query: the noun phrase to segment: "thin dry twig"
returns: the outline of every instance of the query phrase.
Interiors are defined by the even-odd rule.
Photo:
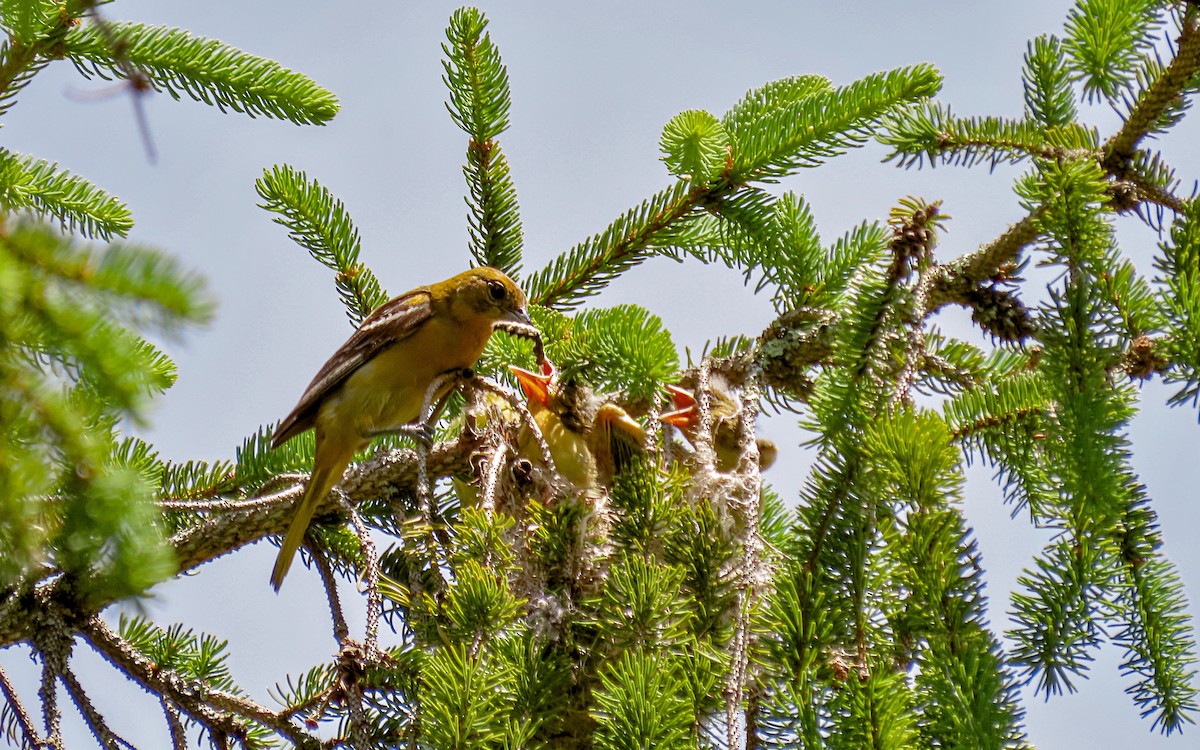
[[[25,742],[29,747],[38,747],[45,744],[40,738],[31,716],[25,708],[7,674],[4,670],[0,668],[0,689],[9,705],[24,736]]]
[[[290,722],[287,717],[266,708],[247,698],[216,689],[203,683],[187,679],[170,670],[161,669],[122,638],[97,616],[85,621],[80,628],[80,633],[98,653],[133,680],[152,693],[170,700],[210,730],[214,738],[218,736],[245,737],[245,727],[238,718],[243,717],[269,728],[299,747],[316,750],[321,742],[314,736],[300,729]]]
[[[42,705],[44,722],[46,731],[46,745],[57,750],[61,750],[63,746],[61,730],[61,713],[57,700],[57,682],[56,675],[44,653],[42,657],[42,669],[39,696]]]
[[[1107,158],[1132,155],[1142,140],[1153,130],[1155,124],[1166,110],[1179,103],[1179,95],[1200,69],[1200,29],[1193,20],[1184,26],[1176,43],[1175,55],[1159,77],[1142,94],[1134,105],[1120,130],[1108,139],[1102,147]]]
[[[62,672],[61,679],[68,693],[79,710],[94,736],[101,745],[109,750],[121,750],[121,748],[133,748],[131,744],[116,734],[96,708],[72,671],[68,668]]]
[[[382,616],[382,597],[378,585],[380,572],[378,555],[374,542],[371,538],[369,529],[353,506],[347,504],[346,509],[352,526],[359,539],[364,560],[363,569],[363,577],[367,598],[364,648],[366,661],[373,662],[379,660],[378,637],[379,623]]]
[[[743,523],[735,534],[743,555],[736,570],[738,595],[735,632],[730,645],[732,658],[727,681],[726,728],[730,748],[748,747],[750,726],[742,709],[748,680],[752,637],[751,626],[752,614],[761,590],[770,581],[771,571],[763,565],[762,551],[764,546],[760,529],[762,482],[756,426],[760,395],[759,380],[762,373],[756,365],[749,364],[744,382],[738,419],[740,457],[737,469],[737,475]]]
[[[163,709],[172,743],[172,750],[187,750],[187,739],[185,729],[178,708],[172,704],[164,697],[160,697],[160,704]]]
[[[344,643],[349,635],[349,629],[344,615],[336,580],[333,570],[325,554],[325,550],[311,544],[308,546],[312,552],[313,561],[325,589],[326,595],[330,610],[334,638],[340,644]]]

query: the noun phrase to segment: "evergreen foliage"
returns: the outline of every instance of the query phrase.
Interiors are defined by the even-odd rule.
[[[284,530],[312,459],[311,435],[270,450],[270,426],[254,428],[230,461],[171,463],[121,429],[174,381],[175,367],[145,336],[178,334],[212,313],[202,283],[159,252],[111,241],[133,224],[123,204],[88,182],[40,159],[0,152],[0,623],[4,644],[29,643],[43,674],[38,725],[0,671],[1,726],[15,745],[58,747],[59,685],[72,696],[102,747],[122,745],[74,680],[72,648],[88,647],[158,697],[175,747],[192,735],[215,747],[645,748],[774,747],[827,748],[1026,748],[1020,687],[1048,696],[1076,689],[1102,644],[1117,644],[1132,701],[1152,731],[1181,732],[1197,713],[1194,636],[1180,579],[1163,552],[1154,505],[1132,467],[1128,426],[1140,403],[1135,381],[1158,377],[1179,387],[1172,404],[1200,403],[1200,211],[1170,164],[1143,142],[1178,123],[1200,83],[1200,10],[1193,4],[1079,0],[1061,37],[1039,36],[1026,49],[1023,115],[960,117],[935,98],[942,78],[929,64],[895,69],[841,85],[804,74],[755,87],[721,116],[692,108],[668,120],[659,140],[669,184],[523,280],[561,396],[552,414],[586,443],[599,468],[595,485],[576,487],[545,459],[542,436],[504,366],[537,367],[533,342],[498,334],[423,440],[380,439],[319,509],[301,559],[324,584],[339,654],[276,686],[279,709],[260,705],[232,678],[223,641],[129,616],[113,631],[100,612],[170,576]],[[123,78],[232,110],[322,124],[337,111],[333,95],[277,64],[177,30],[105,21],[90,3],[0,0],[0,113],[35,73],[65,55],[86,75]],[[944,260],[934,250],[948,219],[940,202],[903,197],[888,217],[870,217],[829,244],[803,196],[771,185],[876,138],[900,166],[1025,164],[1015,188],[1027,217],[973,254]],[[465,136],[469,247],[473,261],[520,273],[524,243],[514,184],[498,139],[509,127],[510,81],[482,12],[466,7],[452,14],[443,48],[448,111]],[[767,329],[712,341],[699,361],[683,365],[663,320],[639,305],[577,309],[607,284],[652,256],[724,265],[772,300],[777,316]],[[263,206],[314,259],[329,268],[354,324],[387,297],[359,256],[361,240],[345,206],[321,184],[289,165],[273,166],[255,184]],[[1021,577],[1003,639],[986,612],[987,568],[962,511],[966,462],[986,461],[1015,512],[1054,532]],[[764,486],[754,425],[761,399],[797,413],[816,457],[797,504]],[[1122,214],[1159,226],[1172,217],[1151,279],[1137,273],[1112,230]],[[653,418],[675,409],[663,386],[678,383],[694,395],[697,426],[682,439]],[[944,336],[931,317],[948,304],[967,307],[990,346]],[[1081,121],[1079,105],[1099,98],[1119,108],[1124,123],[1111,135]],[[361,580],[367,627],[352,638],[338,580]],[[1031,261],[1056,271],[1043,290],[1018,276]],[[641,424],[645,441],[603,423],[614,410]],[[734,444],[734,470],[718,470],[717,452]]]
[[[477,264],[498,267],[516,279],[519,272],[523,241],[515,188],[512,182],[507,160],[496,138],[508,128],[508,114],[511,104],[508,78],[497,49],[486,32],[487,19],[476,9],[468,7],[457,10],[451,17],[443,50],[447,57],[443,64],[449,95],[447,106],[453,120],[469,137],[464,173],[468,186],[470,250]]]
[[[203,103],[253,116],[262,115],[289,120],[298,124],[324,124],[336,114],[338,105],[335,97],[303,75],[290,71],[274,61],[248,54],[217,41],[193,36],[179,29],[130,23],[103,22],[81,25],[66,34],[63,40],[65,54],[85,77],[128,78],[128,65],[145,75],[149,85],[179,100],[183,94]]]
[[[352,323],[356,328],[372,310],[389,298],[372,272],[359,261],[360,241],[359,234],[343,204],[323,186],[287,165],[278,165],[264,172],[256,184],[256,190],[264,200],[262,207],[279,215],[274,220],[288,229],[290,237],[308,250],[314,259],[336,272],[335,283]]]

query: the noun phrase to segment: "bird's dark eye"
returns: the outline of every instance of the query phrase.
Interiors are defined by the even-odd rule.
[[[497,302],[503,301],[507,297],[507,292],[502,283],[495,281],[489,281],[488,284],[490,297]]]

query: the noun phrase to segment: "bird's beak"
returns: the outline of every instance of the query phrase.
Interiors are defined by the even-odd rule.
[[[683,428],[693,426],[697,419],[697,403],[692,392],[674,385],[666,385],[667,389],[670,393],[674,410],[659,416],[659,421],[676,427]]]
[[[671,395],[673,408],[677,411],[682,411],[696,406],[696,400],[692,392],[686,389],[672,385],[665,385]]]
[[[646,434],[642,425],[635,420],[622,408],[612,403],[606,403],[599,409],[595,418],[597,423],[606,424],[610,430],[616,428],[640,444],[646,440]]]
[[[671,404],[677,412],[683,412],[687,409],[696,409],[696,396],[689,390],[685,388],[681,388],[677,385],[667,385],[667,390],[671,395]]]
[[[518,309],[505,312],[499,319],[501,323],[509,323],[527,326],[534,326],[526,308],[523,307]]]
[[[696,412],[694,406],[688,406],[688,407],[659,415],[658,421],[680,428],[690,427],[695,421],[696,417]]]
[[[531,402],[535,402],[544,405],[548,404],[550,395],[549,391],[551,379],[550,375],[541,375],[510,365],[509,369],[516,377],[527,399]]]

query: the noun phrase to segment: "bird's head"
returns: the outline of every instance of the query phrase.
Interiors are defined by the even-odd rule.
[[[714,446],[718,454],[718,463],[723,464],[722,471],[730,471],[735,465],[736,457],[740,450],[736,416],[739,408],[737,401],[721,387],[712,387],[710,391],[710,414],[713,420],[714,436]],[[678,428],[693,442],[699,427],[699,410],[697,401],[692,391],[673,385],[666,385],[671,397],[673,410],[659,416],[660,421]],[[778,446],[768,438],[757,438],[756,443],[759,453],[759,468],[764,471],[775,462],[778,454]]]
[[[461,300],[462,307],[476,315],[481,315],[501,327],[533,328],[528,312],[526,296],[513,280],[497,269],[485,266],[469,270],[443,282],[454,294],[456,301]]]

